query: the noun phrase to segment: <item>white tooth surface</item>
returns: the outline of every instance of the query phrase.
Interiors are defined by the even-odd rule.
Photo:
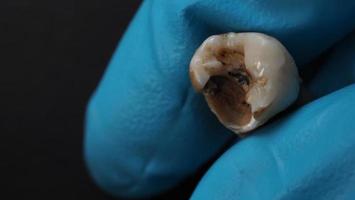
[[[259,75],[262,70],[263,77],[267,79],[266,85],[257,84],[250,89],[247,101],[252,107],[252,113],[268,106],[270,107],[261,115],[260,115],[258,120],[263,122],[284,109],[292,103],[297,98],[299,89],[299,78],[296,66],[292,58],[280,42],[273,38],[259,33],[251,33],[249,34],[245,34],[246,39],[244,45],[245,58],[246,68],[252,73],[254,77],[260,77]]]
[[[211,69],[216,69],[224,67],[223,70],[228,69],[224,65],[215,58],[214,54],[218,49],[225,48],[235,50],[244,54],[244,60],[246,68],[252,77],[253,83],[246,96],[246,100],[251,106],[252,113],[264,110],[257,116],[253,115],[249,123],[243,126],[238,126],[234,124],[227,124],[221,121],[228,128],[237,133],[247,132],[261,125],[273,116],[286,108],[297,98],[299,90],[299,77],[296,66],[293,59],[283,45],[274,38],[260,33],[230,33],[226,34],[212,36],[205,40],[196,52],[191,61],[190,66],[190,75],[196,89],[201,90],[207,82],[210,77],[217,74],[210,74]]]

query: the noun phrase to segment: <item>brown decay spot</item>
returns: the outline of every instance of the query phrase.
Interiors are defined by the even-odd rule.
[[[263,86],[265,86],[267,83],[268,79],[266,77],[262,77],[258,79],[257,82],[259,84]]]
[[[192,70],[190,70],[189,72],[191,83],[192,81],[192,84],[196,91],[201,91],[203,89],[200,84],[196,79],[195,72]]]
[[[266,109],[270,107],[270,105],[267,106],[262,108],[261,108],[258,110],[254,112],[254,116],[255,118],[259,118],[260,115],[265,112]]]
[[[229,65],[234,64],[244,65],[244,57],[243,53],[239,52],[238,51],[225,48],[222,48],[218,50],[214,55],[217,59],[218,60],[224,65]],[[234,66],[237,67],[239,66]]]
[[[204,88],[204,93],[207,101],[210,107],[215,111],[219,118],[222,122],[227,123],[235,124],[241,126],[247,124],[250,120],[252,115],[250,106],[245,100],[246,91],[242,87],[237,81],[233,80],[233,78],[225,76],[212,76]]]
[[[251,76],[247,71],[244,62],[244,55],[238,51],[222,48],[213,55],[226,67],[222,67],[218,73],[214,72],[210,74],[223,74],[211,76],[209,80],[203,89],[205,97],[212,110],[214,110],[220,120],[225,123],[242,126],[246,124],[251,120],[252,114],[250,105],[246,101],[246,95],[252,82]],[[224,74],[220,72],[224,70]]]
[[[231,50],[226,48],[221,48],[216,51],[217,52],[212,52],[209,56],[215,57],[223,66],[224,67],[214,68],[207,68],[205,69],[210,75],[223,74],[224,71],[226,71],[226,69],[233,68],[237,69],[240,68],[245,69],[244,60],[244,55],[240,52],[235,50]]]

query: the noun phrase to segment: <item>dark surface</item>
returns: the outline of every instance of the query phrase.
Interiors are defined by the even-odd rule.
[[[1,178],[0,199],[112,199],[97,188],[90,179],[85,168],[82,156],[83,126],[83,118],[87,101],[98,82],[121,36],[135,12],[140,2],[136,0],[123,1],[113,0],[57,0],[53,1],[41,0],[5,0],[0,2],[0,55],[1,115],[1,138],[0,145],[1,159],[0,164]]]

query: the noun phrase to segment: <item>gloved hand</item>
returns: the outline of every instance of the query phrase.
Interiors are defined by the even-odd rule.
[[[246,138],[238,141],[215,162],[205,175],[192,195],[193,199],[355,199],[355,188],[355,85],[351,85],[355,79],[355,34],[351,34],[355,27],[355,1],[319,0],[268,0],[196,0],[152,1],[148,0],[143,3],[121,42],[101,82],[89,104],[86,119],[85,156],[88,167],[93,178],[103,189],[116,196],[127,197],[150,197],[172,188],[189,176],[197,172],[202,165],[214,157],[230,140],[236,140],[236,136],[221,125],[209,109],[201,94],[195,93],[191,86],[188,75],[189,62],[196,48],[210,35],[228,32],[239,32],[254,31],[268,34],[280,40],[293,56],[300,71],[313,69],[317,71],[310,81],[303,83],[313,96],[314,100],[280,119],[262,126]],[[323,62],[311,62],[323,54]]]

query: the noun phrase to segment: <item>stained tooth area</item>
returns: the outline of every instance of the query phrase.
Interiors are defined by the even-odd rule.
[[[204,89],[204,94],[209,105],[216,114],[221,121],[227,124],[236,124],[240,126],[247,124],[251,119],[252,115],[250,106],[245,100],[246,91],[243,88],[233,77],[221,76],[212,76],[207,83]]]
[[[225,126],[238,134],[244,132],[249,131],[264,123],[271,117],[287,107],[296,99],[299,89],[298,74],[296,66],[292,58],[282,44],[272,37],[258,33],[229,33],[225,34],[212,36],[205,40],[195,53],[190,63],[190,77],[194,88],[198,91],[202,91],[211,109]]]
[[[220,48],[214,56],[224,65],[232,65],[235,67],[241,67],[241,65],[244,65],[244,56],[242,53],[232,49],[222,48]]]
[[[203,90],[207,101],[210,107],[217,115],[220,121],[226,124],[234,124],[240,126],[248,124],[252,117],[251,106],[246,101],[246,94],[247,94],[252,81],[251,77],[246,70],[244,63],[244,55],[240,52],[233,49],[223,48],[219,48],[212,52],[212,56],[218,60],[223,65],[220,67],[206,69],[211,76],[207,82]]]

